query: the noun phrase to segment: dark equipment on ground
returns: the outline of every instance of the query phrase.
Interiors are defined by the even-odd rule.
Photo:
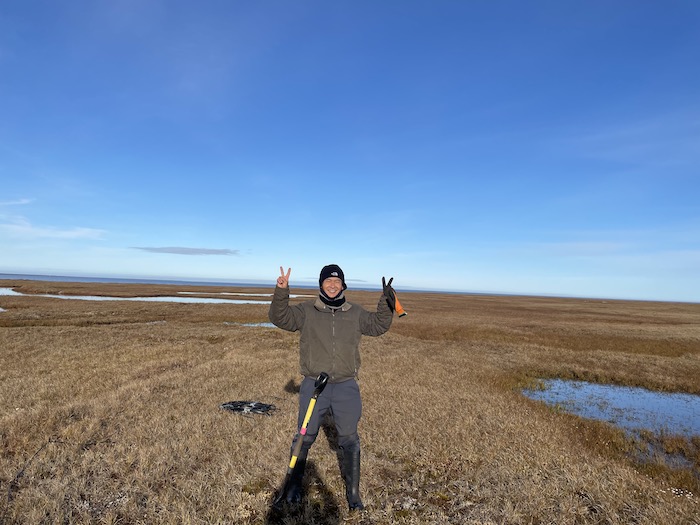
[[[243,415],[254,414],[271,415],[276,409],[275,405],[254,401],[230,401],[220,405],[220,408],[233,412],[245,414]]]

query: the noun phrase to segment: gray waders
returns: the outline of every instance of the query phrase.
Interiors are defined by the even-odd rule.
[[[321,422],[328,411],[332,413],[338,435],[338,443],[341,453],[340,462],[341,474],[346,486],[346,494],[349,510],[360,510],[364,509],[359,490],[360,472],[360,442],[357,429],[362,409],[359,387],[355,379],[339,383],[329,383],[323,392],[318,398],[304,435],[297,434],[292,444],[292,453],[297,446],[298,439],[302,440],[295,469],[291,474],[285,500],[289,503],[300,503],[303,497],[303,478],[308,452],[317,437]],[[304,410],[312,397],[314,388],[314,378],[305,378],[300,388],[299,409],[299,425],[303,424]]]

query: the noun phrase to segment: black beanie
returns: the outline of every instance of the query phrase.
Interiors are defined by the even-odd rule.
[[[339,266],[335,264],[331,264],[324,267],[321,271],[319,279],[319,287],[321,287],[324,280],[331,277],[335,277],[339,278],[342,282],[343,290],[347,289],[347,286],[345,282],[344,274],[342,270]]]

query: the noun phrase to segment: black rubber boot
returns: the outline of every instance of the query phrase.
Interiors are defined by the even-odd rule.
[[[354,446],[348,447],[343,450],[342,467],[342,472],[346,486],[346,495],[350,511],[357,510],[363,510],[364,506],[362,502],[359,489],[360,473],[360,453],[359,442]]]
[[[292,504],[299,504],[302,502],[303,494],[303,478],[306,465],[306,459],[298,459],[295,466],[290,479],[290,484],[287,491],[286,498],[286,502]]]

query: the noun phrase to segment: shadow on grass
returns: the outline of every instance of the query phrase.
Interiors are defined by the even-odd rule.
[[[314,462],[308,461],[303,482],[304,496],[301,503],[297,505],[284,504],[278,508],[271,506],[268,512],[264,524],[269,525],[311,524],[318,525],[334,525],[339,524],[341,520],[339,503],[322,478]]]
[[[265,525],[298,524],[329,525],[339,524],[341,521],[339,500],[330,490],[321,476],[314,462],[308,460],[303,482],[304,496],[301,504],[297,505],[284,504],[281,508],[270,507],[265,521]],[[331,414],[327,413],[321,423],[321,428],[328,441],[329,449],[337,455],[339,469],[342,463],[341,451],[338,445],[338,434]],[[290,381],[285,390],[293,392],[294,383]],[[275,493],[280,493],[281,487]]]
[[[286,385],[284,387],[284,391],[291,394],[299,394],[300,388],[300,384],[295,383],[294,379],[290,379]]]

